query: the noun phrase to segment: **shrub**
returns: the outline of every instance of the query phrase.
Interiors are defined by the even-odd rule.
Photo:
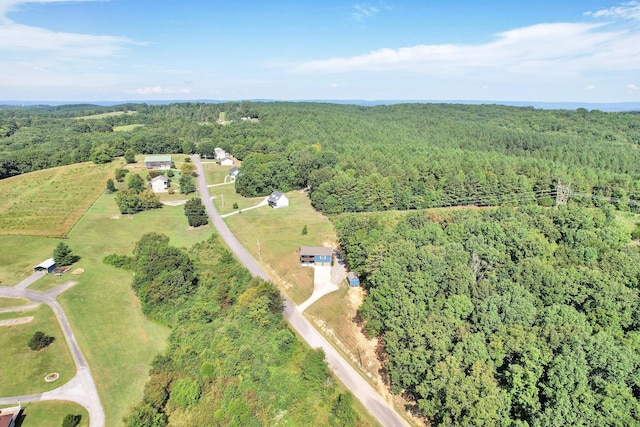
[[[64,418],[62,423],[62,427],[75,427],[79,425],[82,418],[81,415],[77,414],[67,414]]]
[[[116,253],[105,256],[103,259],[103,263],[118,268],[130,270],[133,270],[134,265],[135,261],[134,258],[126,255],[114,254]]]
[[[185,214],[188,220],[189,225],[193,227],[197,227],[202,226],[208,224],[208,219],[207,214],[203,205],[200,199],[193,198],[187,201],[185,205]]]
[[[55,341],[55,337],[49,336],[40,331],[36,331],[28,343],[29,348],[34,351],[38,351],[47,347]]]

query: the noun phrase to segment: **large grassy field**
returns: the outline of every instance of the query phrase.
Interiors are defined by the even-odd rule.
[[[104,190],[106,181],[113,172],[113,164],[97,165],[89,163],[82,163],[43,170],[0,180],[0,234],[51,236],[61,236],[67,233],[96,198]]]
[[[31,322],[6,326],[0,326],[0,345],[7,363],[0,376],[0,396],[12,396],[46,391],[56,388],[70,380],[76,373],[75,365],[58,322],[50,308],[42,303],[38,308],[18,313],[4,313],[3,319],[33,317]],[[28,346],[28,342],[37,330],[55,338],[54,342],[48,347],[39,351],[32,351]],[[44,376],[55,371],[60,374],[60,378],[56,381],[48,383],[44,381]]]
[[[129,407],[141,397],[150,362],[155,355],[162,350],[168,332],[167,328],[149,322],[142,314],[138,300],[131,288],[132,277],[130,272],[116,269],[102,263],[103,257],[110,253],[130,254],[136,241],[146,232],[160,232],[169,236],[173,245],[188,247],[197,242],[206,239],[211,233],[209,226],[194,230],[189,228],[182,207],[167,207],[130,216],[120,215],[115,204],[113,195],[102,195],[69,233],[67,243],[82,259],[73,268],[84,268],[85,272],[79,275],[67,275],[66,280],[75,280],[80,283],[59,298],[75,331],[80,345],[91,367],[105,410],[108,425],[116,425],[126,413]]]
[[[273,209],[267,206],[243,212],[224,219],[231,230],[253,256],[260,261],[284,292],[294,303],[299,304],[308,298],[313,290],[313,269],[300,267],[297,251],[300,246],[334,246],[337,240],[332,224],[327,218],[312,208],[306,194],[301,192],[286,193],[290,201],[289,208]],[[302,228],[307,225],[308,235],[302,235]],[[258,253],[258,240],[260,244],[260,257]]]
[[[132,273],[105,265],[102,260],[105,255],[112,253],[130,254],[136,241],[146,232],[160,232],[168,235],[173,245],[188,247],[207,238],[212,232],[210,226],[194,229],[189,228],[182,206],[167,207],[130,216],[120,214],[114,200],[115,196],[101,194],[67,234],[65,241],[80,259],[71,269],[83,268],[85,273],[75,275],[68,273],[60,277],[47,277],[34,284],[32,289],[46,289],[70,280],[79,282],[58,298],[68,317],[81,348],[90,365],[106,414],[106,425],[118,425],[130,406],[141,398],[152,358],[163,349],[168,332],[167,328],[150,322],[143,316],[137,299],[131,288]],[[36,236],[0,235],[0,247],[9,249],[0,252],[0,282],[5,285],[15,285],[30,274],[34,265],[49,257],[60,239]],[[98,183],[99,194],[103,190],[105,182],[119,162],[108,164],[106,177]],[[83,168],[78,168],[75,181],[85,182]],[[0,339],[8,339],[5,330],[0,328]],[[17,347],[7,353],[19,355],[21,350]],[[33,174],[17,177],[28,181]],[[36,386],[31,391],[41,391],[47,388]],[[21,317],[14,314],[3,314],[2,319],[8,316]],[[54,345],[64,344],[62,337]],[[26,232],[39,232],[37,227]],[[16,179],[18,185],[26,185]],[[49,205],[54,212],[58,209]],[[58,379],[56,386],[63,383]],[[91,169],[93,165],[84,165]]]

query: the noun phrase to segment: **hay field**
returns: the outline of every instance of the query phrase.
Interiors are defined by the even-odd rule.
[[[81,163],[37,171],[0,180],[0,235],[16,235],[49,236],[53,237],[64,236],[104,190],[108,179],[113,175],[114,164],[97,165],[90,163]]]

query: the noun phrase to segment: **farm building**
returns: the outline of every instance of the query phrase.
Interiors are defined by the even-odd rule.
[[[239,172],[239,168],[234,166],[229,171],[229,175],[234,178],[236,178]]]
[[[352,272],[348,272],[347,275],[347,279],[348,285],[352,287],[356,287],[360,285],[360,282],[358,277]]]
[[[289,206],[289,201],[286,195],[278,191],[274,191],[269,197],[268,200],[268,204],[273,208],[280,208],[284,207]]]
[[[159,175],[154,178],[150,181],[153,193],[154,192],[162,192],[168,189],[168,185],[169,179],[163,175]]]
[[[227,157],[224,158],[220,160],[220,165],[223,166],[229,166],[233,165],[233,161],[231,158]]]
[[[14,427],[17,419],[21,411],[21,405],[18,406],[0,409],[0,427]]]
[[[331,266],[332,262],[333,254],[333,249],[330,247],[314,247],[302,246],[299,251],[300,255],[300,261],[301,265],[306,266]]]
[[[148,169],[152,169],[167,170],[171,168],[172,159],[170,155],[156,155],[154,156],[145,156],[145,167]]]
[[[34,272],[40,272],[44,271],[47,273],[53,273],[56,267],[56,264],[53,258],[49,258],[41,263],[34,267]]]

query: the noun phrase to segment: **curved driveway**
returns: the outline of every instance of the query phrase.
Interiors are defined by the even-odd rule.
[[[313,348],[322,348],[325,353],[327,362],[331,370],[362,403],[375,418],[385,427],[408,426],[409,424],[395,412],[392,408],[375,390],[338,352],[310,323],[290,300],[284,299],[284,316],[303,339]],[[198,172],[198,189],[203,203],[210,219],[220,235],[235,255],[254,277],[260,277],[267,281],[272,281],[266,273],[233,235],[215,208],[208,192],[204,171],[197,155],[190,156]]]
[[[90,427],[105,427],[105,416],[94,381],[85,358],[82,353],[64,312],[62,308],[56,300],[57,295],[65,291],[76,283],[68,282],[46,292],[39,292],[27,289],[26,287],[42,276],[36,273],[14,287],[0,287],[0,297],[19,298],[26,298],[33,301],[46,304],[51,308],[59,322],[64,336],[73,358],[77,369],[76,375],[67,383],[53,390],[41,393],[0,398],[0,405],[21,402],[27,402],[49,400],[65,400],[77,403],[86,408],[89,414]],[[23,310],[25,306],[16,308],[16,310]]]

